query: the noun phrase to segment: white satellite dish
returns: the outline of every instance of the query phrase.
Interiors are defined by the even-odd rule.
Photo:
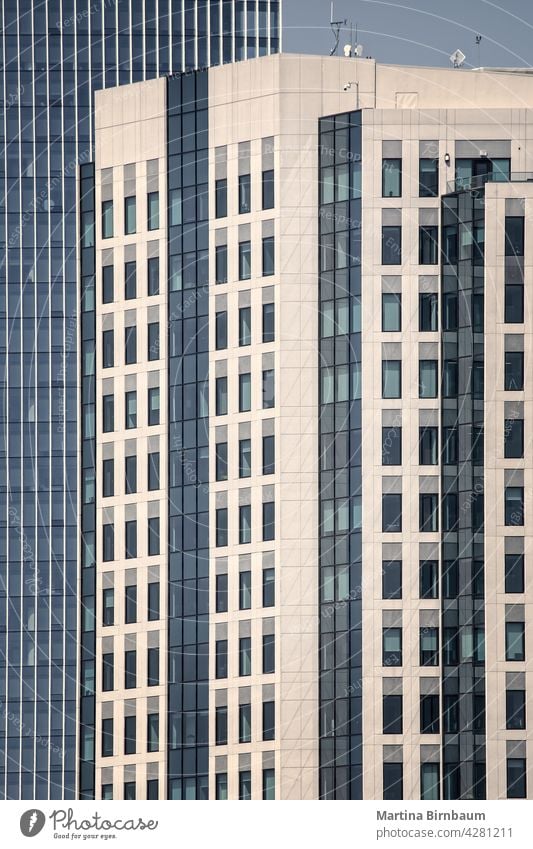
[[[458,48],[454,53],[452,53],[449,59],[452,64],[454,68],[460,68],[464,63],[466,59],[466,55]]]
[[[363,53],[363,45],[361,44],[357,44],[354,49],[354,55],[357,57],[361,57]]]
[[[344,51],[344,56],[348,58],[349,57],[351,57],[352,53],[352,47],[350,44],[346,44],[343,49]]]

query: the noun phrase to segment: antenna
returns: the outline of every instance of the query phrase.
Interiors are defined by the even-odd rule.
[[[475,42],[477,46],[478,62],[478,67],[481,67],[481,46],[482,36],[478,33],[475,38]]]
[[[331,5],[331,10],[330,23],[331,29],[334,35],[335,43],[333,47],[330,52],[330,56],[336,55],[339,44],[341,28],[346,24],[346,19],[342,20],[334,20],[334,4],[332,0]]]
[[[464,53],[458,48],[454,53],[452,53],[449,59],[452,64],[454,68],[460,68],[465,63],[466,57]]]

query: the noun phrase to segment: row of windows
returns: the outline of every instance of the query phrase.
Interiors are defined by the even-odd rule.
[[[124,494],[129,495],[138,492],[137,473],[137,455],[129,455],[124,458]],[[116,495],[115,482],[115,462],[113,458],[102,460],[102,493],[103,497],[112,497]],[[149,452],[147,455],[147,487],[148,491],[154,491],[160,488],[160,452]]]
[[[238,242],[238,281],[250,280],[252,276],[252,243],[248,240]],[[275,275],[275,236],[267,236],[262,239],[261,268],[261,276],[266,277]],[[215,284],[224,284],[228,282],[228,244],[216,245],[215,252]]]
[[[238,311],[238,343],[239,347],[251,346],[252,342],[252,314],[250,305],[245,307],[240,307]],[[273,303],[263,303],[262,308],[262,334],[261,339],[262,343],[269,343],[275,341],[275,315]],[[215,344],[216,350],[225,350],[228,346],[228,314],[226,310],[216,311],[215,318]]]
[[[524,526],[524,486],[505,486],[504,491],[504,526]],[[383,493],[382,498],[382,533],[398,533],[402,531],[402,493]],[[439,497],[437,493],[425,493],[419,495],[419,532],[425,533],[439,532]],[[443,495],[441,503],[441,513],[442,531],[453,531],[458,528],[459,518],[459,499],[457,493],[452,492]],[[472,526],[474,531],[480,530],[484,523],[484,498],[480,492],[471,503],[472,515]]]
[[[138,603],[137,605],[138,590],[137,585],[129,585],[125,587],[124,596],[124,621],[126,625],[138,622]],[[154,581],[148,583],[147,600],[147,621],[157,621],[160,617],[160,586],[159,582]],[[105,626],[112,626],[116,624],[115,619],[115,591],[112,587],[102,589],[102,624]]]
[[[160,391],[159,387],[154,387],[147,390],[147,402],[148,406],[147,415],[147,422],[148,426],[160,425]],[[124,427],[127,429],[133,429],[139,427],[137,412],[137,391],[134,390],[125,392],[125,418]],[[103,395],[102,402],[102,427],[104,433],[113,432],[115,428],[114,404],[115,398],[114,394]]]
[[[382,225],[382,246],[381,265],[402,265],[402,225]],[[437,225],[425,225],[419,227],[419,246],[418,265],[439,265],[439,229]],[[344,267],[342,258],[344,254],[343,245],[339,245],[342,257],[335,260],[336,267]],[[324,265],[322,270],[327,270],[328,262]]]
[[[143,296],[144,292],[138,293],[138,282],[137,265],[136,261],[129,261],[124,263],[124,300],[130,300],[135,299],[139,296]],[[147,261],[146,296],[153,296],[159,295],[160,291],[160,286],[159,282],[160,270],[159,257],[151,257]],[[114,280],[115,274],[113,265],[107,265],[102,267],[102,304],[114,303],[115,298],[115,284]]]
[[[238,585],[238,610],[244,610],[251,609],[252,605],[252,574],[251,570],[243,570],[239,572]],[[275,570],[271,567],[267,567],[262,570],[261,594],[262,602],[262,606],[266,608],[275,606]],[[223,573],[216,576],[216,603],[215,608],[217,613],[228,612],[228,573]]]
[[[252,440],[248,438],[238,440],[238,476],[242,479],[252,477]],[[264,475],[273,475],[275,472],[275,435],[262,436],[262,458],[261,473]],[[228,442],[218,442],[216,445],[216,481],[228,481]]]
[[[134,325],[124,327],[124,364],[129,365],[137,363],[137,327]],[[147,352],[146,354],[148,361],[157,361],[160,357],[160,327],[159,322],[152,322],[147,324]],[[114,330],[111,329],[102,331],[102,367],[105,369],[114,367],[119,364],[115,362],[115,349]]]
[[[137,200],[135,195],[124,197],[124,235],[131,235],[137,233]],[[101,212],[101,219],[102,239],[114,238],[114,205],[113,200],[102,201]],[[159,192],[151,192],[147,194],[147,227],[148,231],[158,230],[159,226]],[[90,246],[82,240],[82,245],[85,247]]]
[[[505,593],[523,593],[525,588],[525,560],[523,554],[506,554],[504,560],[504,579]],[[402,577],[403,567],[402,560],[382,560],[382,599],[401,599],[403,591],[402,584]],[[439,597],[439,561],[431,559],[419,560],[419,595],[421,599]],[[459,561],[443,561],[442,592],[444,598],[457,598],[459,585]],[[468,576],[472,595],[476,597],[484,597],[484,561],[473,560],[471,568],[471,575]]]
[[[275,800],[275,770],[272,768],[262,770],[262,800]],[[252,800],[252,778],[251,771],[247,770],[239,770],[239,800]],[[228,800],[228,778],[227,773],[217,773],[215,777],[216,791],[216,800]]]
[[[239,544],[252,544],[252,508],[249,503],[248,505],[240,505],[238,509],[238,540]],[[261,541],[270,541],[275,539],[275,502],[263,502],[262,508]],[[216,509],[216,523],[215,546],[222,547],[228,546],[229,542],[228,531],[228,509],[224,507]]]
[[[445,465],[456,465],[458,461],[458,431],[456,427],[443,427],[443,436],[442,447],[439,455],[439,429],[436,425],[419,427],[419,436],[418,443],[419,447],[418,458],[419,465],[437,465],[440,461]],[[524,456],[524,419],[504,419],[504,459],[518,459]],[[391,466],[400,466],[402,462],[402,427],[396,426],[382,427],[382,465]],[[484,436],[482,428],[473,426],[471,436],[471,448],[467,455],[466,460],[471,460],[475,465],[483,463]]]
[[[159,783],[158,779],[147,779],[146,784],[146,800],[157,800],[159,797]],[[135,800],[136,798],[137,789],[136,782],[132,781],[128,781],[123,783],[123,800]],[[101,796],[102,800],[113,800],[113,784],[102,784],[101,789]]]
[[[460,629],[450,627],[444,628],[442,649],[444,665],[457,665],[466,661],[483,664],[485,660],[485,634],[484,627],[468,626]],[[383,627],[382,632],[382,665],[398,667],[403,666],[402,627]],[[505,622],[505,661],[525,661],[525,622]],[[419,634],[419,662],[421,666],[439,666],[439,629],[435,627],[421,627]]]
[[[134,715],[124,717],[124,729],[122,753],[125,755],[133,755],[138,753],[137,730],[137,717]],[[101,743],[101,757],[113,757],[115,753],[115,745],[114,722],[113,718],[102,718]],[[159,751],[159,713],[147,714],[147,752],[155,752]]]
[[[527,798],[526,758],[506,758],[507,798]],[[403,800],[403,763],[383,763],[383,800]],[[422,800],[440,800],[440,763],[426,763],[421,765],[420,772],[420,791]],[[458,781],[457,773],[459,764],[453,764],[448,767],[448,772],[445,778],[446,798],[459,798]]]
[[[240,637],[238,645],[238,677],[247,677],[252,675],[252,637]],[[273,674],[275,670],[275,634],[262,634],[261,674]],[[228,678],[228,641],[224,639],[215,640],[215,678],[220,679]]]
[[[239,704],[238,711],[238,744],[252,743],[252,706],[249,702],[245,704]],[[273,741],[275,737],[275,701],[263,701],[261,711],[262,715],[261,736],[261,741]],[[216,746],[228,744],[228,706],[217,706],[215,712],[215,742]]]
[[[252,376],[250,372],[238,374],[238,412],[249,412],[252,408]],[[275,405],[275,373],[274,369],[264,369],[262,372],[262,409],[272,409]],[[222,376],[215,379],[215,414],[219,416],[228,414],[228,376]]]
[[[237,210],[238,214],[246,214],[252,212],[252,179],[250,173],[239,176],[238,181]],[[273,209],[275,205],[274,178],[274,170],[263,170],[261,176],[261,210]],[[215,218],[225,218],[228,214],[228,182],[226,177],[215,181]]]
[[[382,160],[382,197],[402,197],[402,159],[398,157],[384,157]],[[421,157],[419,160],[419,197],[438,197],[439,163],[438,158]]]
[[[127,560],[139,557],[137,542],[137,520],[129,520],[124,523],[124,556]],[[159,517],[153,517],[147,519],[147,545],[146,556],[154,556],[160,554],[160,521]],[[115,528],[113,523],[107,523],[102,526],[102,556],[104,562],[109,562],[115,560]]]
[[[138,682],[137,669],[137,650],[125,650],[123,657],[123,667],[120,678],[123,684],[124,689],[134,689],[140,686],[144,686],[144,682]],[[148,647],[147,652],[147,668],[146,687],[159,686],[160,680],[159,668],[160,664],[160,651],[158,647]],[[115,678],[115,656],[113,651],[102,654],[102,689],[106,692],[113,691],[116,685]]]

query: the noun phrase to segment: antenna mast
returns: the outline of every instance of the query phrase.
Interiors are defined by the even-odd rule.
[[[332,0],[331,5],[331,10],[330,23],[331,29],[334,35],[335,43],[333,47],[330,52],[330,56],[336,55],[339,44],[341,28],[346,24],[346,19],[342,20],[334,20],[334,4]]]

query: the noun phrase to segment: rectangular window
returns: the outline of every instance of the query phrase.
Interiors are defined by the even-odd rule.
[[[125,279],[125,299],[128,300],[137,298],[136,285],[136,261],[130,261],[125,263],[124,267]]]
[[[148,258],[148,295],[153,296],[158,295],[160,291],[159,286],[159,257]]]
[[[262,471],[263,475],[271,475],[275,473],[275,435],[269,435],[267,436],[263,436],[262,441]]]
[[[125,393],[125,429],[132,429],[137,427],[137,395],[136,391],[129,391]]]
[[[112,651],[111,653],[104,653],[102,656],[102,689],[106,692],[114,690],[114,655]]]
[[[216,481],[226,481],[228,476],[228,445],[225,441],[224,443],[217,443],[215,448],[216,452]]]
[[[275,800],[275,772],[274,768],[266,768],[262,770],[262,800]]]
[[[147,716],[147,752],[155,752],[159,751],[159,713],[149,713]]]
[[[438,194],[438,168],[439,164],[437,158],[421,158],[419,160],[419,197],[436,197]]]
[[[384,360],[382,363],[382,398],[387,399],[397,399],[401,398],[401,360]]]
[[[227,706],[217,706],[215,709],[215,745],[227,745],[228,735],[228,717]]]
[[[160,425],[160,388],[158,387],[148,389],[148,426]]]
[[[251,676],[251,637],[241,637],[239,640],[239,676]]]
[[[158,779],[147,779],[147,789],[146,794],[147,800],[158,800],[159,796],[158,788],[159,784]]]
[[[401,331],[401,294],[397,293],[382,293],[382,332],[397,332]]]
[[[526,758],[507,758],[507,798],[527,798]]]
[[[129,585],[125,587],[125,624],[137,623],[137,585]]]
[[[150,647],[147,651],[147,686],[158,686],[160,681],[159,677],[160,655],[159,647]]]
[[[382,563],[382,599],[402,599],[402,560],[384,560]]]
[[[103,524],[102,546],[103,562],[114,561],[114,524]]]
[[[275,339],[275,310],[274,303],[264,303],[262,307],[262,342],[265,343],[273,342]]]
[[[420,574],[419,596],[423,599],[428,598],[438,598],[439,586],[439,581],[438,560],[421,560],[419,564]]]
[[[458,498],[456,493],[448,493],[443,495],[442,504],[442,522],[444,531],[453,531],[457,529],[458,517]],[[479,495],[478,498],[473,502],[472,509],[473,516],[472,523],[474,529],[477,530],[479,525],[479,505],[483,503]],[[482,522],[482,514],[481,519]]]
[[[504,458],[523,458],[524,454],[524,419],[506,419],[504,423]]]
[[[126,559],[132,559],[137,557],[137,522],[134,520],[125,522],[125,555]]]
[[[265,210],[274,208],[275,202],[274,179],[274,170],[266,170],[262,172],[262,209]]]
[[[263,541],[270,541],[275,539],[275,502],[265,502],[262,506],[262,537]]]
[[[227,800],[228,798],[227,773],[217,773],[215,777],[216,787],[216,800]]]
[[[419,465],[436,465],[438,462],[438,427],[421,427],[419,430]]]
[[[124,800],[136,800],[136,784],[134,780],[130,782],[124,782],[123,789],[123,796]]]
[[[436,398],[438,389],[438,360],[419,360],[419,398]]]
[[[159,192],[150,192],[147,196],[148,226],[149,231],[155,230],[159,228]]]
[[[220,508],[216,510],[216,547],[223,547],[228,545],[228,523],[227,508]]]
[[[250,609],[252,605],[252,572],[247,570],[239,573],[239,610],[245,610]]]
[[[239,346],[241,347],[251,345],[251,308],[248,306],[239,308]]]
[[[136,326],[130,326],[125,328],[125,364],[127,365],[136,363],[137,357],[137,337]]]
[[[420,696],[420,733],[425,734],[439,734],[439,698],[438,694],[424,694]]]
[[[132,455],[125,457],[125,495],[136,493],[137,489],[137,459],[136,455]]]
[[[148,518],[148,556],[160,555],[160,521],[159,517]]]
[[[111,329],[102,332],[102,368],[112,368],[114,365],[114,331]]]
[[[216,312],[215,319],[215,346],[216,350],[222,350],[227,348],[228,337],[227,336],[227,311],[222,311]]]
[[[421,293],[419,296],[419,332],[432,332],[438,330],[438,295],[435,293]]]
[[[112,238],[114,233],[113,220],[113,200],[107,200],[102,202],[102,238],[105,239]]]
[[[526,711],[525,690],[506,690],[506,729],[511,730],[522,730],[526,728]]]
[[[216,603],[216,612],[227,612],[228,608],[228,577],[227,573],[216,575],[216,589],[215,593]]]
[[[239,544],[251,544],[251,505],[241,505],[239,508]]]
[[[420,494],[419,499],[419,530],[426,533],[438,531],[438,494]]]
[[[102,610],[103,626],[112,626],[114,623],[114,588],[105,588],[102,592]]]
[[[275,274],[275,239],[273,235],[262,239],[262,277],[271,276]]]
[[[215,643],[215,677],[218,679],[227,678],[228,671],[227,640],[217,640]]]
[[[262,705],[262,741],[271,741],[275,739],[275,701],[265,701]]]
[[[239,214],[251,213],[251,174],[239,175],[239,187],[238,185],[239,202],[238,206]]]
[[[422,763],[420,769],[421,800],[439,800],[440,796],[440,784],[439,763]]]
[[[130,196],[125,198],[124,203],[124,212],[125,234],[127,235],[136,233],[136,196]]]
[[[390,465],[399,466],[402,462],[402,428],[397,426],[382,427],[382,465]]]
[[[109,265],[102,268],[102,303],[106,304],[114,302],[114,269],[113,265]]]
[[[136,716],[124,716],[124,755],[136,754]]]
[[[215,183],[215,212],[216,218],[222,218],[227,216],[227,179],[218,179]]]
[[[251,800],[252,796],[251,773],[249,770],[239,770],[239,800]]]
[[[265,634],[262,639],[262,670],[263,674],[270,674],[275,672],[275,634]]]
[[[506,216],[505,221],[505,256],[509,256],[524,257],[524,228],[525,218],[522,216]]]
[[[437,265],[439,260],[438,241],[439,237],[438,232],[438,226],[434,225],[427,225],[419,228],[419,265]]]
[[[102,719],[102,732],[101,745],[102,757],[113,757],[113,718],[108,718],[106,719]]]
[[[401,197],[402,193],[402,162],[401,158],[382,158],[382,197]]]
[[[216,284],[225,284],[228,280],[228,258],[227,245],[217,245],[215,251],[215,264]]]
[[[275,572],[274,568],[264,568],[262,575],[262,606],[267,608],[275,606]]]
[[[275,407],[275,373],[274,369],[265,369],[262,373],[262,405],[263,409],[270,409]]]
[[[239,412],[250,411],[251,409],[251,373],[244,373],[239,375]]]
[[[524,286],[521,284],[507,284],[505,287],[505,317],[504,319],[506,323],[524,323]]]
[[[402,495],[394,493],[384,493],[382,496],[382,532],[387,533],[399,533],[402,529]]]
[[[505,593],[522,593],[525,591],[524,576],[524,554],[505,554]]]
[[[382,226],[382,265],[401,265],[402,261],[402,250],[401,246],[402,232],[401,226]]]
[[[160,327],[159,322],[153,322],[148,324],[148,336],[147,341],[148,349],[147,353],[148,357],[148,361],[157,361],[160,357]]]
[[[525,622],[505,622],[505,631],[506,661],[525,661]]]
[[[137,686],[136,665],[136,651],[134,650],[124,651],[124,689],[132,689]]]
[[[505,488],[505,526],[524,526],[524,487],[509,486]]]
[[[157,621],[160,617],[160,584],[158,581],[148,582],[148,606],[147,615],[148,621]]]
[[[239,704],[239,711],[238,719],[239,729],[239,743],[242,744],[251,742],[251,704]]]
[[[382,700],[383,716],[383,734],[402,734],[403,728],[403,699],[402,695],[384,695]]]
[[[396,800],[403,800],[403,763],[393,763],[383,762],[383,801]]]
[[[103,473],[102,478],[103,497],[112,497],[114,494],[114,459],[103,459],[102,469]]]
[[[154,491],[160,489],[160,452],[150,452],[148,455],[148,467],[147,471],[148,487],[148,491]]]
[[[505,384],[504,389],[507,391],[514,391],[523,390],[524,386],[524,353],[520,351],[513,352],[505,351]]]
[[[397,627],[391,627],[387,628],[383,628],[382,637],[383,644],[382,655],[382,660],[383,666],[402,666],[402,629]]]
[[[239,243],[238,248],[239,272],[239,280],[241,281],[251,279],[251,241],[244,241]]]
[[[228,380],[226,376],[216,378],[215,387],[215,403],[216,415],[227,415],[228,409]]]
[[[438,628],[428,627],[420,628],[420,666],[438,666]]]

